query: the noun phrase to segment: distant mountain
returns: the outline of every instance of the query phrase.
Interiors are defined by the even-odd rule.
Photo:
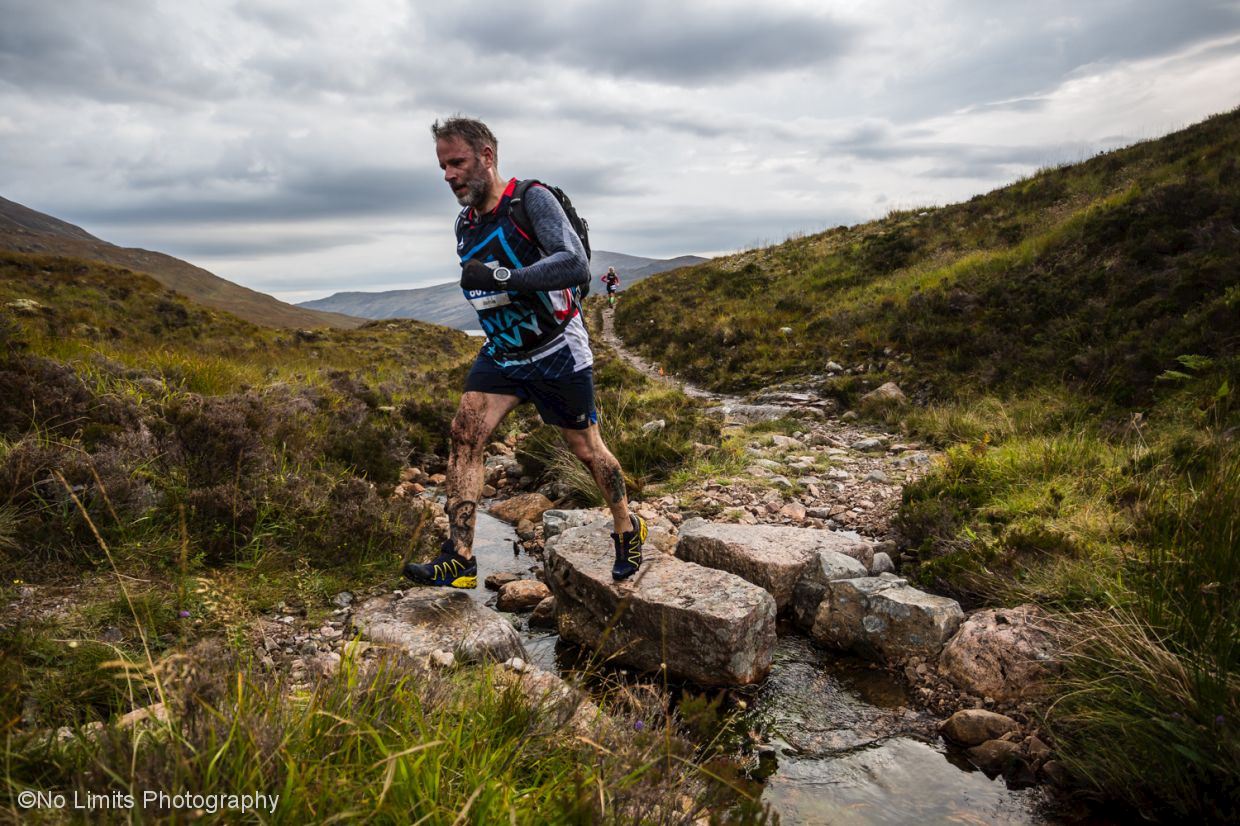
[[[354,328],[364,323],[364,319],[298,307],[226,280],[208,271],[166,254],[135,248],[123,248],[99,239],[79,227],[0,197],[0,248],[25,253],[63,256],[104,262],[148,274],[165,286],[202,305],[230,312],[252,323],[272,327],[302,328],[323,327]]]
[[[450,283],[421,288],[375,292],[339,292],[325,298],[301,303],[297,307],[340,313],[369,319],[411,318],[461,329],[477,328],[477,314],[464,300],[457,284]],[[670,270],[705,263],[708,259],[690,255],[669,259],[653,259],[600,250],[595,250],[591,259],[592,293],[601,292],[600,276],[610,267],[615,267],[623,289],[652,275]]]

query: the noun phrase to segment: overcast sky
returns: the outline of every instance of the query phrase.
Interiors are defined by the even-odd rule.
[[[1240,3],[1209,0],[1022,2],[1004,0],[892,2],[483,2],[207,0],[0,0],[0,195],[77,224],[107,241],[173,253],[235,281],[294,302],[345,290],[383,290],[445,282],[457,277],[451,226],[458,208],[437,167],[428,127],[435,118],[459,112],[485,119],[500,139],[500,173],[563,185],[591,225],[594,248],[652,257],[728,252],[908,207],[955,202],[1043,167],[1163,134],[1240,104]]]

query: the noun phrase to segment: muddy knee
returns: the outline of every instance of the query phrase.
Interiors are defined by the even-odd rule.
[[[485,426],[481,412],[464,407],[459,410],[452,421],[449,434],[452,446],[455,451],[466,453],[480,453],[483,448],[487,435]]]

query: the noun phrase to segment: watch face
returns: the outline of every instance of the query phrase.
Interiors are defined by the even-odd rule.
[[[494,272],[494,277],[497,282],[506,282],[511,277],[511,272],[509,268],[503,267],[497,267]]]

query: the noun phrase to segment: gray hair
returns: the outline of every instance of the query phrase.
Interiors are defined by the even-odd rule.
[[[454,115],[441,122],[437,119],[431,127],[432,135],[436,141],[443,139],[460,138],[465,141],[477,155],[481,154],[483,147],[490,146],[497,160],[498,156],[498,142],[491,130],[482,122],[478,120],[458,115]]]

